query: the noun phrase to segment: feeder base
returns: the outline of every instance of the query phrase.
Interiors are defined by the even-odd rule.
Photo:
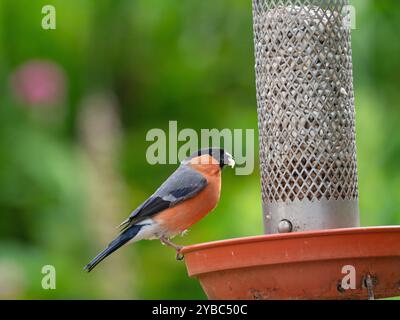
[[[182,249],[189,275],[198,278],[204,291],[209,299],[355,299],[380,298],[400,296],[400,227],[379,227],[377,228],[362,228],[329,230],[269,235],[220,241],[189,246]]]

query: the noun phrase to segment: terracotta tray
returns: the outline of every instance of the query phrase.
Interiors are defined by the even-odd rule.
[[[209,299],[366,299],[373,294],[377,298],[400,296],[400,227],[380,227],[376,228],[363,228],[330,230],[259,236],[206,243],[182,248],[189,275],[197,278]],[[346,283],[351,284],[351,280],[355,280],[356,289],[343,289],[341,280],[348,275]],[[368,294],[367,283],[372,291]]]

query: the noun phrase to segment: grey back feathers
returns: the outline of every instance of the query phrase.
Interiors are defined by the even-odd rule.
[[[200,173],[190,167],[186,165],[181,165],[160,187],[154,194],[156,196],[161,196],[164,200],[171,201],[171,204],[174,205],[194,196],[204,188],[207,184],[207,179]]]
[[[123,226],[123,231],[132,225],[148,218],[164,210],[172,207],[196,195],[204,189],[207,185],[207,179],[200,173],[186,165],[181,165],[156,191],[156,192],[137,208],[131,214],[128,219],[123,222],[120,226]]]

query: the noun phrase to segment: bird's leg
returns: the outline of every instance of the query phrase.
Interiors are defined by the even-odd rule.
[[[176,251],[180,251],[182,248],[182,246],[177,245],[169,240],[168,238],[162,237],[161,236],[160,240],[162,243],[175,249]]]
[[[164,237],[160,237],[160,240],[162,244],[169,246],[175,249],[176,251],[176,259],[179,260],[183,260],[183,256],[180,252],[180,251],[183,247],[184,246],[180,246],[170,241],[168,238]]]

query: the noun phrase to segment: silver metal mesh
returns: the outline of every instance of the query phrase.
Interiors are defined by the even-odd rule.
[[[350,30],[344,25],[343,9],[348,4],[348,0],[253,0],[254,37],[256,58],[256,77],[260,141],[260,155],[265,224],[268,232],[279,232],[279,223],[283,220],[288,220],[293,231],[323,228],[350,227],[358,225],[358,200],[357,173],[355,138],[355,120],[352,63],[351,38]],[[320,221],[310,221],[317,217]]]

